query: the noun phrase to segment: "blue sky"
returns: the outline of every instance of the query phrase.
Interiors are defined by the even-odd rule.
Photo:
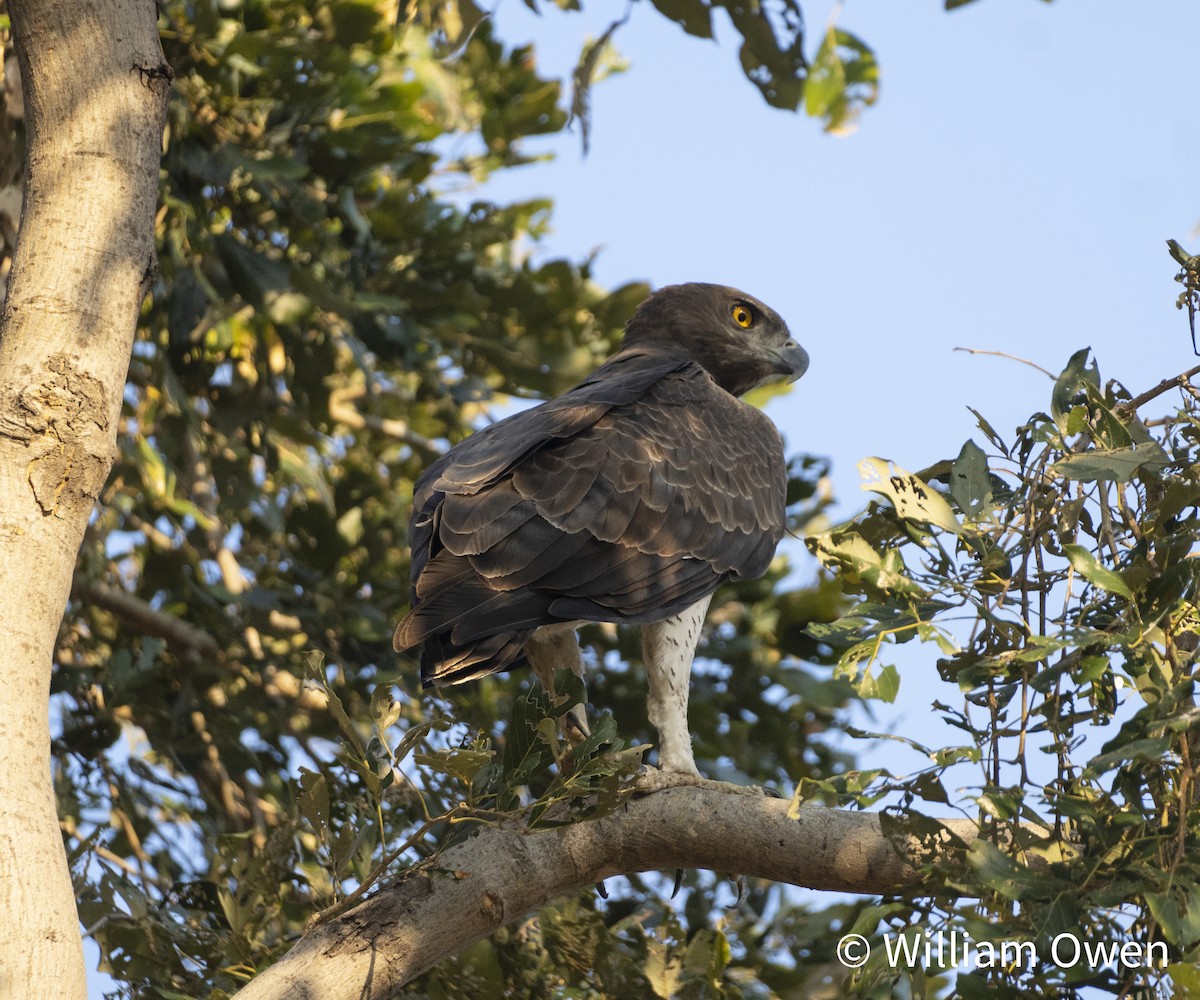
[[[555,203],[553,230],[538,254],[576,258],[600,247],[596,272],[601,283],[713,281],[739,286],[778,309],[812,357],[810,370],[789,395],[768,406],[792,450],[831,456],[839,520],[865,505],[856,465],[874,454],[914,471],[957,454],[967,437],[988,448],[967,406],[977,407],[1004,436],[1050,402],[1051,380],[1013,360],[955,352],[956,347],[1006,352],[1058,373],[1076,349],[1092,347],[1104,378],[1118,378],[1135,394],[1196,364],[1166,238],[1200,251],[1200,203],[1193,180],[1200,164],[1200,121],[1187,91],[1200,35],[1200,5],[1191,0],[1103,6],[1078,0],[984,0],[950,13],[938,1],[850,0],[838,22],[874,46],[881,68],[881,94],[851,137],[831,138],[811,118],[769,108],[740,72],[734,33],[718,16],[719,44],[690,37],[642,2],[614,39],[631,68],[594,88],[591,154],[582,158],[577,137],[555,137],[528,147],[556,154],[552,162],[507,172],[481,190],[498,201],[548,195]],[[583,40],[601,35],[617,8],[593,2],[586,12],[531,14],[520,0],[501,0],[497,31],[508,43],[535,42],[542,71],[568,76]],[[934,724],[928,703],[958,698],[931,670],[936,651],[903,646],[901,697],[859,724],[953,745],[960,734]],[[863,765],[919,766],[924,758],[856,744]],[[832,8],[807,3],[811,52]],[[1153,417],[1174,405],[1168,397],[1142,413]],[[802,547],[788,550],[811,576]]]
[[[862,505],[855,465],[864,455],[883,455],[913,470],[954,455],[974,429],[973,404],[1004,432],[1049,403],[1049,384],[1043,375],[1013,362],[953,352],[956,346],[1005,351],[1059,372],[1075,349],[1092,346],[1104,377],[1117,377],[1136,392],[1192,365],[1190,342],[1164,240],[1172,236],[1195,249],[1200,206],[1193,181],[1200,158],[1200,123],[1187,92],[1200,31],[1200,6],[1190,0],[1104,7],[1076,0],[985,0],[948,14],[937,1],[858,0],[845,5],[839,22],[875,47],[881,65],[882,95],[850,138],[832,138],[806,116],[770,109],[740,72],[733,31],[718,17],[720,44],[689,37],[643,2],[614,40],[632,68],[594,88],[592,152],[583,160],[577,139],[561,137],[532,146],[557,153],[554,162],[509,172],[482,190],[498,200],[547,195],[555,201],[553,230],[541,253],[575,257],[601,247],[596,274],[608,286],[637,277],[654,285],[702,279],[740,286],[781,311],[813,358],[809,373],[788,399],[771,406],[791,448],[833,456],[835,484],[847,515]],[[508,42],[534,41],[542,71],[568,74],[584,38],[602,33],[615,7],[593,2],[582,15],[547,9],[537,18],[518,0],[501,0],[497,30]],[[829,8],[807,5],[812,48]]]

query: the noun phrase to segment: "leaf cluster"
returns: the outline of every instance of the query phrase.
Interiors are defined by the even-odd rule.
[[[124,996],[227,996],[295,941],[313,915],[346,905],[406,866],[429,862],[441,846],[514,812],[543,825],[612,807],[619,779],[637,767],[650,734],[635,634],[596,626],[586,636],[597,673],[591,699],[614,713],[594,720],[593,741],[569,754],[527,676],[496,677],[437,702],[417,691],[415,664],[391,653],[391,631],[408,603],[407,523],[414,480],[428,462],[491,418],[492,408],[564,391],[611,353],[645,285],[599,289],[587,261],[537,260],[530,254],[549,222],[548,200],[499,205],[479,195],[480,181],[531,161],[527,139],[562,131],[568,119],[561,84],[538,73],[530,48],[505,46],[467,4],[340,0],[248,0],[218,5],[171,0],[160,5],[164,51],[176,75],[162,164],[158,271],[141,322],[124,397],[117,459],[82,548],[53,675],[55,785],[84,925]],[[846,766],[822,739],[851,690],[799,664],[815,648],[803,629],[841,607],[836,588],[790,590],[783,560],[768,579],[730,591],[713,608],[720,620],[706,648],[707,681],[696,699],[702,760],[761,782]],[[797,526],[817,511],[822,464],[799,458],[790,488]],[[571,911],[616,925],[631,914],[630,901],[588,898]],[[499,950],[514,971],[543,961],[516,935]],[[711,900],[717,883],[690,877],[684,899]]]
[[[1173,977],[1198,957],[1200,930],[1193,917],[1197,822],[1195,669],[1200,623],[1195,604],[1199,573],[1193,552],[1200,524],[1200,425],[1191,395],[1174,415],[1147,424],[1123,386],[1103,382],[1087,351],[1079,351],[1054,382],[1049,411],[1035,414],[1007,440],[976,413],[989,452],[969,440],[956,457],[915,475],[879,458],[863,462],[864,488],[883,497],[853,520],[809,539],[810,549],[859,599],[837,622],[810,625],[809,634],[838,652],[838,671],[864,696],[893,700],[901,680],[902,645],[934,650],[938,674],[961,701],[940,695],[933,709],[965,739],[959,746],[939,747],[903,740],[929,763],[912,774],[874,771],[863,789],[827,781],[815,786],[825,797],[866,804],[889,797],[910,819],[923,802],[963,809],[977,816],[985,837],[953,866],[930,865],[918,904],[897,901],[873,917],[897,933],[959,930],[977,940],[1022,939],[1037,943],[1037,961],[1028,966],[959,974],[955,989],[965,995],[1002,988],[1010,995],[1071,991],[1087,984],[1118,994],[1159,984],[1169,970],[1086,963],[1061,969],[1051,959],[1053,937],[1066,931],[1091,941],[1166,945]],[[862,989],[932,989],[876,957],[854,979]],[[949,773],[962,784],[952,795]]]
[[[694,37],[711,40],[718,36],[718,24],[726,19],[737,37],[739,61],[744,74],[770,106],[789,111],[803,110],[821,122],[826,131],[837,135],[851,132],[861,111],[876,102],[880,77],[874,52],[856,35],[831,23],[823,33],[811,61],[804,52],[808,39],[803,11],[798,0],[781,0],[773,4],[748,4],[739,0],[648,0],[655,9]],[[628,12],[613,23],[602,37],[584,50],[574,75],[573,113],[581,119],[585,154],[588,147],[589,90],[602,55],[610,51],[614,33],[628,21]],[[582,0],[553,0],[558,9],[578,11],[583,7]],[[525,0],[527,6],[536,11],[546,6],[546,0]],[[474,2],[458,3],[479,13]],[[607,66],[624,68],[610,57]]]

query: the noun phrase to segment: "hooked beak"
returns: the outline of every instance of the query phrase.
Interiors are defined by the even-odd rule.
[[[786,376],[786,382],[793,382],[800,378],[806,371],[809,365],[809,355],[805,349],[793,340],[788,340],[781,350],[772,352],[778,360],[780,365],[780,374]]]

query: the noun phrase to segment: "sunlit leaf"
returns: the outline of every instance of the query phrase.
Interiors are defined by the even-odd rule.
[[[1090,582],[1110,592],[1129,599],[1133,598],[1133,593],[1119,574],[1104,567],[1088,549],[1079,545],[1067,545],[1062,548],[1075,571]]]
[[[826,32],[810,68],[804,90],[805,108],[809,115],[823,119],[825,130],[837,135],[848,135],[857,128],[857,120],[862,109],[875,103],[879,87],[879,71],[874,54],[859,38],[844,30],[831,26]]]
[[[899,516],[906,520],[938,527],[956,534],[961,532],[962,528],[949,505],[939,493],[913,474],[884,459],[869,457],[859,462],[858,469],[863,481],[861,488],[884,496],[891,502]]]
[[[300,770],[299,789],[297,800],[301,813],[319,835],[324,836],[327,829],[330,813],[330,799],[326,779],[323,775],[302,767]]]

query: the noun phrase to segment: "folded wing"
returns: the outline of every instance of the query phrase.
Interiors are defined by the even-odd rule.
[[[632,349],[617,355],[583,384],[560,398],[505,420],[468,439],[436,463],[418,480],[410,532],[413,555],[413,608],[397,628],[394,646],[401,651],[423,643],[422,678],[426,684],[454,684],[521,664],[523,644],[539,625],[578,620],[642,623],[660,621],[692,605],[730,578],[754,578],[765,572],[783,531],[786,478],[780,435],[766,416],[718,387],[698,364]]]

